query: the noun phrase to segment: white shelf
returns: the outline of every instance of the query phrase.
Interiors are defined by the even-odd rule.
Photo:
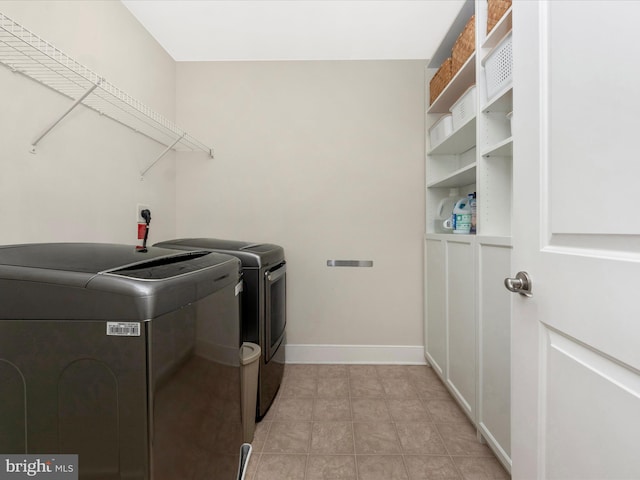
[[[487,35],[482,45],[482,49],[490,49],[496,46],[508,32],[512,30],[512,7],[510,7],[499,21],[494,27]]]
[[[466,123],[448,137],[442,142],[433,148],[428,154],[431,155],[458,154],[463,153],[475,146],[476,142],[476,117],[473,117]]]
[[[434,366],[441,379],[505,467],[510,470],[511,462],[508,452],[508,439],[503,434],[509,430],[509,377],[502,374],[508,366],[508,330],[511,319],[509,297],[505,297],[502,280],[511,274],[513,199],[513,139],[511,135],[511,117],[506,115],[514,110],[512,77],[496,83],[487,73],[484,63],[498,57],[488,57],[491,53],[498,54],[506,39],[510,39],[513,21],[512,9],[508,10],[490,32],[485,34],[489,7],[486,0],[475,0],[477,48],[468,72],[461,71],[427,110],[427,120],[431,125],[438,114],[445,113],[470,84],[477,84],[475,111],[477,115],[472,124],[464,125],[438,145],[432,146],[426,156],[427,186],[425,200],[426,213],[425,256],[425,356]],[[459,198],[474,191],[477,195],[476,234],[455,234],[442,226],[440,205],[448,204],[451,187],[457,187]],[[453,292],[469,291],[476,300],[462,305]],[[496,401],[505,407],[498,416],[486,406]],[[493,92],[487,101],[487,90]]]
[[[513,139],[514,138],[510,137],[492,146],[482,153],[482,156],[486,158],[496,156],[504,157],[513,155]]]
[[[460,187],[476,183],[476,164],[475,162],[455,171],[450,174],[427,184],[427,188],[449,188]]]
[[[498,246],[511,247],[513,246],[512,241],[512,237],[508,236],[498,236],[480,235],[476,235],[477,240],[479,245]]]
[[[499,109],[504,108],[506,112],[510,100],[513,106],[513,84],[509,84],[497,93],[487,101],[487,106],[481,110],[484,112],[491,111],[502,111]]]
[[[132,129],[150,138],[167,147],[163,155],[170,149],[185,151],[202,151],[212,157],[212,149],[190,135],[167,119],[116,87],[89,69],[0,12],[0,62],[13,71],[24,75],[76,101],[73,105],[34,141],[33,147],[63,118],[79,103]]]
[[[442,233],[425,233],[425,240],[438,240],[457,241],[461,243],[473,243],[477,236],[474,234],[464,234]]]
[[[482,111],[486,113],[493,112],[502,112],[507,113],[513,110],[513,87],[514,86],[510,85],[502,91],[496,95],[482,108]]]
[[[448,113],[451,107],[467,89],[476,83],[476,54],[474,51],[445,88],[429,107],[427,113]]]

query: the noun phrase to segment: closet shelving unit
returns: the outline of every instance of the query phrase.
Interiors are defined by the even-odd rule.
[[[514,149],[514,139],[507,114],[513,112],[513,86],[509,84],[488,99],[485,63],[493,51],[501,46],[512,29],[512,6],[487,34],[488,0],[467,0],[427,66],[427,84],[439,66],[451,53],[451,48],[470,17],[475,14],[476,51],[433,103],[426,108],[426,123],[427,129],[436,123],[471,85],[476,85],[476,115],[432,149],[427,131],[426,162],[425,303],[425,357],[477,429],[478,436],[485,440],[505,467],[510,471],[510,315],[511,297],[503,285],[503,279],[511,274],[512,169]],[[477,192],[477,235],[457,235],[443,230],[438,210],[440,202],[450,195],[450,188],[457,188],[459,198]]]
[[[69,108],[55,119],[50,126],[34,137],[31,148],[34,154],[37,145],[64,117],[81,104],[167,147],[150,165],[142,174],[143,175],[161,158],[170,150],[204,152],[213,159],[212,149],[139,101],[127,94],[57,48],[5,15],[0,12],[0,62],[13,71],[24,75],[52,89],[73,100]]]

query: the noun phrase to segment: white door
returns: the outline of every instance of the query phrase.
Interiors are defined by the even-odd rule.
[[[513,274],[520,270],[529,272],[533,283],[532,299],[514,293],[512,331],[512,454],[514,479],[640,479],[640,27],[640,1],[554,0],[548,2],[515,0],[514,7],[514,129]]]

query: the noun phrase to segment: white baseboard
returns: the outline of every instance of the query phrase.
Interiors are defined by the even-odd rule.
[[[285,344],[285,351],[286,363],[343,364],[400,364],[423,365],[427,364],[423,346],[364,345],[324,345],[302,344]]]

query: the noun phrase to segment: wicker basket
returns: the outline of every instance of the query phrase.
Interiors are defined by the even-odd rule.
[[[475,15],[472,15],[465,27],[454,44],[452,52],[452,75],[455,75],[475,50]]]
[[[447,58],[442,64],[430,82],[430,104],[432,104],[437,97],[444,89],[448,84],[453,76],[451,67],[452,63],[452,58]]]
[[[512,4],[512,0],[488,0],[487,30],[487,33],[489,33],[502,17],[506,11],[510,8]]]

